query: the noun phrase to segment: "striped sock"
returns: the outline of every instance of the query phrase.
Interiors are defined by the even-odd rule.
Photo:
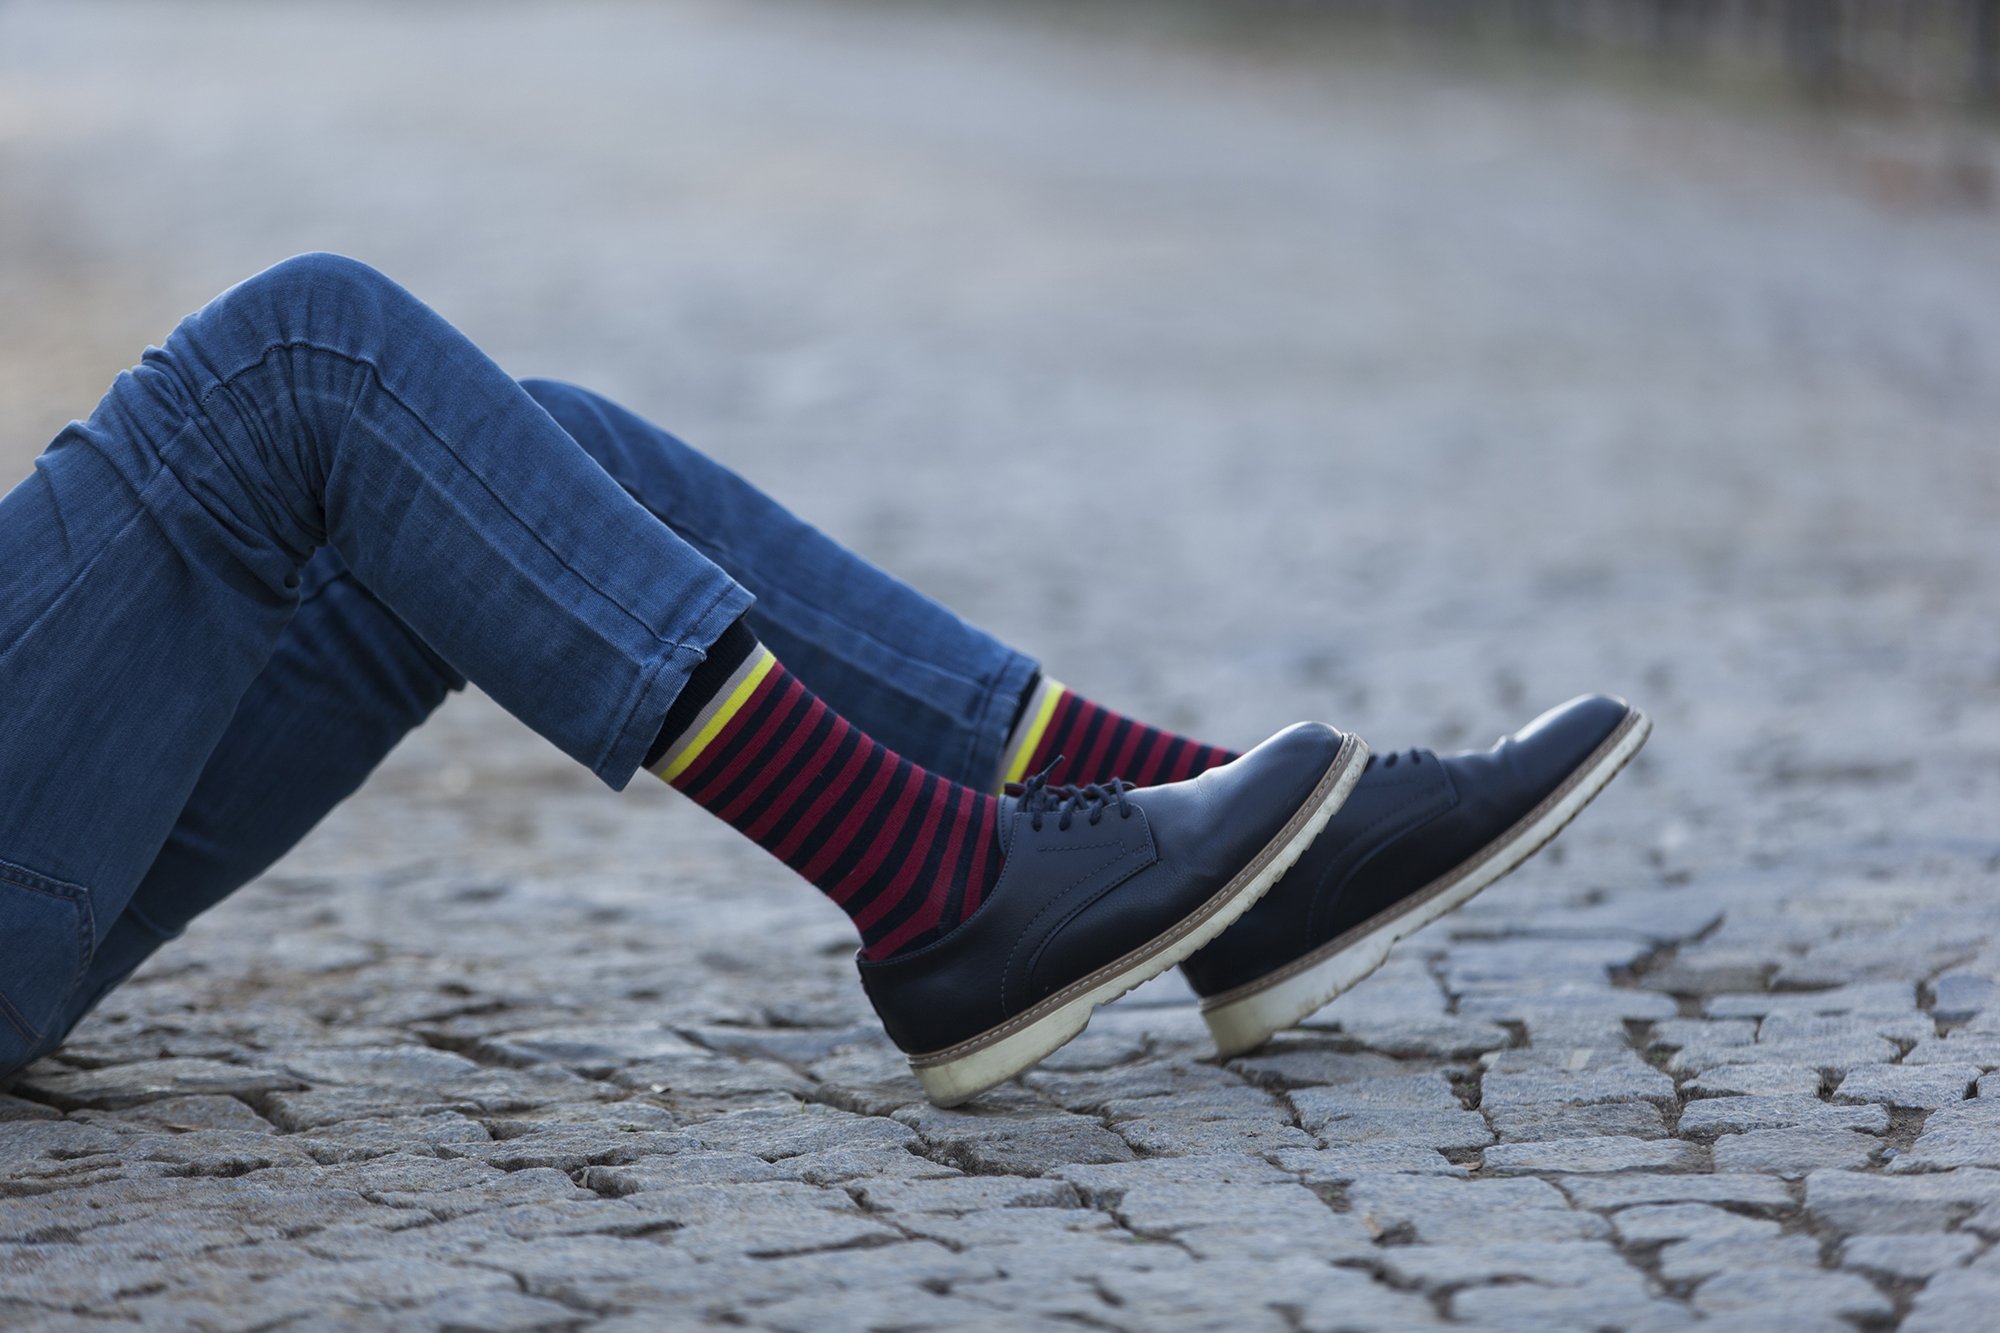
[[[646,767],[800,873],[848,913],[862,936],[864,957],[879,958],[904,950],[960,923],[975,911],[999,876],[998,803],[993,797],[950,782],[897,755],[839,717],[788,671],[739,623],[717,643],[682,693]]]
[[[1154,728],[1094,703],[1044,674],[1027,696],[1003,757],[1001,783],[1020,782],[1027,774],[1039,772],[1059,755],[1066,759],[1054,779],[1079,784],[1106,782],[1116,776],[1141,787],[1183,780],[1238,757],[1237,753]]]

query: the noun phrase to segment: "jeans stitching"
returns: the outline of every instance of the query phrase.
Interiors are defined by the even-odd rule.
[[[71,980],[72,987],[82,977],[94,932],[94,917],[88,892],[83,886],[44,875],[11,863],[0,861],[0,882],[56,901],[72,908],[75,916],[76,959]],[[11,1025],[24,1034],[31,1043],[39,1042],[46,1034],[36,1030],[4,992],[0,992],[0,1009]]]

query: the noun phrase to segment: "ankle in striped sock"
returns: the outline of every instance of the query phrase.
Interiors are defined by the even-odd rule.
[[[887,749],[833,712],[756,640],[738,623],[691,678],[647,764],[648,769],[750,838],[822,890],[851,917],[863,938],[863,956],[876,960],[921,944],[973,914],[999,876],[998,805],[993,797],[947,781]]]
[[[1003,756],[1000,783],[1022,782],[1027,774],[1041,771],[1060,754],[1067,760],[1053,778],[1064,783],[1101,783],[1117,777],[1142,787],[1183,780],[1238,757],[1236,753],[1150,726],[1082,697],[1050,677],[1041,676],[1029,691]]]

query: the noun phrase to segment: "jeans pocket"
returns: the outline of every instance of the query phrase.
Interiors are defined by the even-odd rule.
[[[82,976],[91,951],[93,916],[89,894],[80,886],[58,880],[0,860],[0,1074],[40,1055],[62,1035],[52,1030]]]

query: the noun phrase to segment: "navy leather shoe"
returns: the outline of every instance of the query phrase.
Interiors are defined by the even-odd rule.
[[[1221,1054],[1230,1056],[1255,1048],[1276,1032],[1297,1023],[1379,967],[1394,943],[1467,901],[1548,843],[1640,749],[1651,729],[1647,718],[1620,699],[1587,695],[1551,710],[1488,750],[1445,755],[1417,749],[1369,761],[1351,799],[1275,887],[1234,925],[1183,965]]]
[[[1122,782],[1084,787],[1051,787],[1039,776],[1002,800],[999,825],[1003,858],[1000,877],[983,905],[959,927],[921,949],[880,961],[858,960],[863,985],[892,1039],[905,1053],[931,1101],[953,1106],[1031,1066],[1082,1031],[1094,1009],[1187,957],[1229,926],[1292,865],[1343,803],[1366,765],[1366,745],[1325,726],[1300,723],[1237,759],[1186,782],[1136,789]]]

